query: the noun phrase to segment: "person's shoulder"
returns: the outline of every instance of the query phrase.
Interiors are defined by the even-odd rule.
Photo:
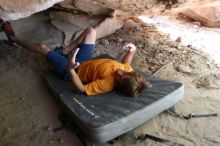
[[[128,63],[124,63],[123,66],[124,64],[125,70],[129,71],[133,71],[133,67],[129,64]]]

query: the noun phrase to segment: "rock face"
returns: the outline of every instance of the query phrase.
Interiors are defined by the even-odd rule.
[[[34,13],[47,9],[55,4],[62,2],[60,5],[66,8],[76,8],[89,14],[90,15],[107,15],[111,14],[115,10],[120,10],[129,13],[133,15],[138,15],[142,12],[149,8],[150,8],[156,3],[155,0],[114,0],[116,1],[108,0],[0,0],[0,17],[5,20],[15,20],[21,18],[23,18],[29,16]]]
[[[87,15],[77,14],[68,13],[62,12],[51,12],[50,15],[51,19],[51,23],[58,29],[65,33],[65,37],[64,44],[68,44],[71,40],[72,36],[74,33],[85,29],[92,26],[94,27],[104,20],[105,20],[105,17],[100,17],[102,16],[96,17],[91,17]]]
[[[50,7],[59,2],[64,1],[62,0],[0,0],[0,17],[4,20],[15,20],[21,18],[23,18],[29,16],[34,13],[44,10]]]

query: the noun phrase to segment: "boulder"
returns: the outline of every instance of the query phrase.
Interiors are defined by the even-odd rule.
[[[220,25],[220,2],[214,3],[207,5],[205,5],[197,7],[191,7],[183,10],[181,13],[187,17],[196,21],[196,22],[200,22],[202,25],[210,27],[219,27]]]

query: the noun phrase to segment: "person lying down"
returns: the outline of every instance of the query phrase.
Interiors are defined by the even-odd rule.
[[[122,93],[128,96],[133,97],[138,97],[141,92],[145,89],[152,87],[148,80],[147,82],[140,73],[135,72],[131,66],[132,60],[137,48],[134,44],[130,43],[125,45],[122,49],[127,52],[123,58],[120,62],[110,59],[92,59],[92,54],[95,47],[96,35],[96,30],[90,27],[84,30],[80,36],[73,42],[67,46],[61,46],[54,49],[50,49],[46,44],[41,43],[37,43],[26,40],[16,36],[10,23],[11,22],[4,22],[3,29],[9,41],[17,44],[22,46],[26,49],[34,53],[40,53],[44,55],[49,63],[53,68],[56,73],[64,80],[69,80],[72,82],[73,88],[76,92],[83,94],[90,95],[94,95],[111,91],[117,87]]]

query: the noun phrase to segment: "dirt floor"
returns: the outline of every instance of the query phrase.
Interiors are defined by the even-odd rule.
[[[53,133],[52,129],[61,126],[57,116],[61,109],[50,94],[47,89],[42,79],[42,73],[45,69],[42,65],[42,59],[37,55],[32,54],[19,47],[17,48],[2,41],[0,44],[0,104],[0,141],[2,146],[48,146],[46,145],[80,146],[81,144],[74,134],[66,130]],[[139,48],[132,64],[135,69],[141,71],[153,74],[164,79],[174,80],[184,83],[185,89],[185,93],[184,97],[176,106],[177,112],[186,115],[190,113],[200,114],[211,113],[220,113],[219,105],[220,101],[219,97],[220,93],[220,65],[213,63],[212,58],[190,46],[185,46],[178,42],[172,41],[169,36],[158,32],[155,26],[135,23],[131,20],[124,27],[108,37],[98,40],[94,56],[104,53],[108,53],[119,60],[123,55],[122,46],[126,43],[130,42],[135,44]],[[179,143],[189,146],[215,146],[220,145],[220,129],[219,125],[220,121],[220,117],[201,118],[186,120],[173,116],[164,112],[159,115],[148,122],[135,129],[135,136],[147,133]],[[52,48],[62,43],[64,37],[62,32],[54,28],[51,24],[47,14],[41,13],[13,22],[15,29],[17,35],[36,41],[43,41],[48,44]],[[136,141],[124,135],[113,146],[125,146],[164,145],[150,140],[142,141]],[[110,144],[101,144],[98,146],[106,146]],[[4,36],[2,33],[1,37],[3,40]]]
[[[74,134],[64,130],[56,133],[52,133],[52,129],[62,126],[57,117],[61,110],[58,104],[53,99],[43,81],[42,76],[43,69],[39,63],[40,57],[26,51],[20,47],[17,48],[1,41],[0,46],[0,62],[1,66],[0,73],[0,121],[1,119],[0,128],[0,145],[5,146],[31,146],[62,145],[69,145],[80,146],[81,144]],[[42,14],[38,14],[28,18],[13,22],[14,27],[17,35],[27,39],[31,39],[34,41],[42,41],[48,44],[51,48],[61,44],[63,39],[63,34],[59,31],[50,25],[50,20],[48,15]]]

